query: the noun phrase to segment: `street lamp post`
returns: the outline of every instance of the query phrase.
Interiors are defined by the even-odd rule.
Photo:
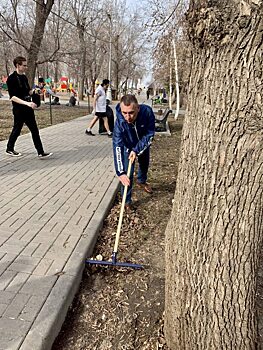
[[[112,21],[111,16],[108,12],[107,15],[110,21],[109,41],[109,59],[108,76],[109,84],[106,95],[107,99],[111,102],[112,102],[112,98],[111,81],[111,69],[112,51]]]

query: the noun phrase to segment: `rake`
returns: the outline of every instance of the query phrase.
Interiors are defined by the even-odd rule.
[[[142,265],[125,262],[117,262],[118,247],[120,236],[121,229],[123,218],[124,211],[127,194],[128,189],[128,185],[126,185],[125,187],[124,185],[124,190],[121,207],[119,219],[117,229],[114,247],[111,258],[113,259],[111,261],[95,260],[86,260],[86,264],[113,266],[131,268],[138,269],[142,269],[143,267]],[[127,173],[127,175],[130,179],[130,177],[132,162],[130,159],[129,161]]]

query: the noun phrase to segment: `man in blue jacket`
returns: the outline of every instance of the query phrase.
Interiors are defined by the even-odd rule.
[[[116,106],[116,121],[113,134],[113,143],[114,163],[116,172],[123,186],[129,185],[126,201],[126,208],[129,209],[131,204],[131,199],[135,159],[137,158],[139,166],[137,177],[137,183],[142,189],[148,193],[152,193],[152,190],[150,186],[147,182],[147,175],[149,166],[150,154],[150,146],[154,137],[155,127],[155,116],[150,106],[144,105],[139,105],[135,95],[124,95],[121,99],[120,103]],[[130,179],[128,178],[127,173],[128,163],[130,159],[133,163],[132,166]]]

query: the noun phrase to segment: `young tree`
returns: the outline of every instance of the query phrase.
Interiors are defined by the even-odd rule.
[[[255,301],[256,277],[263,224],[262,201],[263,156],[262,57],[263,2],[252,0],[242,1],[230,0],[213,1],[205,0],[191,0],[187,17],[189,28],[189,36],[192,43],[192,65],[188,101],[188,109],[183,130],[180,166],[172,214],[166,233],[166,293],[165,332],[168,345],[171,349],[190,350],[199,350],[258,349],[255,313]]]

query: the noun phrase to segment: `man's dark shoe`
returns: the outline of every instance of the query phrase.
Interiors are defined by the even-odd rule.
[[[137,182],[137,185],[147,193],[151,194],[153,191],[151,187],[148,183],[141,183]]]
[[[6,154],[11,156],[16,157],[22,156],[22,154],[18,152],[17,152],[14,150],[6,150]]]
[[[108,137],[111,138],[112,138],[112,133],[109,134],[108,132]]]
[[[124,208],[126,213],[128,214],[132,212],[134,212],[134,206],[130,203],[126,203]]]
[[[46,152],[43,153],[38,155],[39,159],[45,159],[53,155],[53,153],[44,153]]]
[[[85,134],[92,136],[94,136],[96,135],[92,133],[92,131],[85,130]]]

